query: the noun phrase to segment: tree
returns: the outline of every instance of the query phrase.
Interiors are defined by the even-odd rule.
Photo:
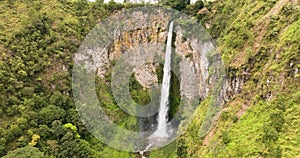
[[[58,155],[56,156],[59,158],[71,157],[74,158],[83,158],[81,157],[87,158],[91,157],[91,156],[93,153],[93,151],[88,142],[84,140],[78,139],[77,140],[72,132],[67,132],[60,141],[60,146],[59,144],[60,151]]]
[[[119,3],[117,3],[113,0],[112,0],[108,2],[106,6],[106,9],[111,12],[113,13],[114,11],[119,10],[124,7],[123,6],[123,5]]]
[[[188,4],[189,3],[185,0],[169,0],[171,1],[167,1],[163,2],[164,4],[169,6],[174,9],[181,11],[181,10],[185,9]]]
[[[39,118],[40,122],[44,124],[49,125],[55,120],[59,120],[65,116],[65,111],[59,107],[52,105],[50,105],[46,107],[43,107],[39,113]]]
[[[31,146],[35,146],[39,140],[40,138],[41,137],[37,134],[34,134],[32,137],[32,139],[30,143],[28,144]]]
[[[202,0],[197,0],[199,1],[196,1],[194,5],[194,9],[197,11],[201,10],[204,6],[204,4]]]
[[[45,158],[44,154],[41,152],[40,152],[38,148],[33,147],[29,145],[22,148],[19,148],[13,151],[8,152],[8,154],[2,158]]]
[[[183,158],[187,157],[187,147],[185,141],[181,136],[177,141],[177,152],[176,150],[177,155],[179,158]]]
[[[51,131],[56,137],[58,140],[64,135],[66,131],[64,127],[62,125],[61,121],[57,120],[56,120],[52,122],[52,126]]]

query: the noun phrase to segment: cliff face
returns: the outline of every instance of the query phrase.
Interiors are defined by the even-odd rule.
[[[125,32],[121,35],[113,38],[115,39],[111,45],[107,48],[109,53],[105,58],[109,58],[109,62],[116,61],[116,63],[121,56],[121,55],[127,51],[145,44],[158,43],[165,43],[167,36],[167,32],[166,28],[160,28],[158,24],[158,26],[154,26],[150,28],[148,28],[133,30],[129,32]],[[150,63],[142,64],[138,60],[140,59],[135,59],[138,61],[131,61],[133,62],[137,62],[139,63],[137,67],[133,70],[134,75],[138,82],[145,88],[149,89],[153,84],[158,83],[158,80],[156,70],[158,65],[154,63]],[[105,73],[105,70],[99,70],[98,72],[101,74]]]
[[[173,67],[178,67],[177,73],[180,80],[181,96],[185,96],[188,98],[192,98],[198,95],[203,99],[207,97],[210,87],[209,83],[213,81],[208,79],[212,75],[208,73],[210,64],[208,60],[209,54],[216,49],[213,41],[207,40],[201,40],[194,37],[185,37],[183,28],[177,25],[174,30],[174,37],[173,42],[174,52],[173,56],[181,59],[180,62],[173,63]],[[160,43],[162,48],[153,49],[153,53],[164,54],[165,45],[167,37],[168,17],[158,23],[156,23],[157,16],[153,21],[150,21],[151,27],[133,30],[115,36],[113,42],[106,48],[97,48],[96,52],[102,50],[102,54],[99,57],[102,63],[97,66],[97,75],[102,79],[111,67],[113,62],[115,65],[123,54],[129,52],[137,47],[140,47],[144,45],[148,45]],[[134,58],[131,62],[137,65],[133,71],[134,75],[137,80],[145,89],[149,89],[153,85],[158,82],[157,71],[159,64],[157,63],[145,63],[138,58]]]

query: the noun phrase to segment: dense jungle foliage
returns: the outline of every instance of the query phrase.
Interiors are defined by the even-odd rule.
[[[178,157],[182,158],[191,157],[300,157],[300,147],[300,41],[300,15],[299,2],[295,0],[243,0],[237,1],[233,0],[197,1],[194,5],[184,0],[163,0],[160,5],[180,10],[187,14],[194,16],[206,27],[218,44],[226,69],[228,80],[242,80],[241,89],[236,93],[229,94],[229,98],[210,132],[205,136],[201,137],[199,131],[203,117],[208,107],[208,102],[204,100],[196,111],[196,115],[187,131],[173,143],[161,149],[149,152],[150,157]],[[0,155],[6,158],[73,157],[85,158],[92,157],[137,157],[136,153],[123,152],[111,148],[102,143],[89,132],[78,116],[72,97],[71,77],[73,61],[73,54],[76,53],[83,39],[94,26],[101,20],[122,9],[152,4],[116,3],[112,1],[106,4],[99,0],[92,2],[81,0],[0,0]],[[103,80],[97,79],[98,96],[106,107],[106,113],[124,128],[135,129],[136,119],[128,116],[118,108],[114,102],[109,88]],[[130,80],[132,88],[130,92],[136,102],[145,103],[149,101],[149,95],[134,78]],[[172,81],[175,85],[171,90],[173,99],[171,103],[175,105],[171,110],[175,110],[178,103],[177,85],[178,81],[173,76]],[[120,122],[125,117],[127,122]],[[105,79],[109,80],[110,72]]]

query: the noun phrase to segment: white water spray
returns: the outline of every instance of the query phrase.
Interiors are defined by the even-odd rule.
[[[170,137],[169,136],[167,127],[168,115],[169,94],[171,75],[171,59],[172,39],[173,25],[173,21],[172,21],[169,26],[166,49],[165,60],[163,71],[163,77],[160,102],[160,107],[158,117],[157,119],[158,123],[157,129],[152,135],[148,137],[149,143],[145,150],[141,151],[139,151],[139,154],[143,157],[141,158],[146,158],[145,154],[144,156],[145,151],[147,151],[151,148],[153,144],[158,143],[166,138]]]
[[[154,134],[157,137],[162,137],[160,138],[168,137],[167,126],[168,114],[169,94],[170,85],[171,75],[171,56],[172,40],[173,24],[173,20],[170,24],[168,33],[166,50],[164,67],[163,70],[163,77],[160,102],[160,107],[158,117],[157,119],[158,123],[157,129]]]

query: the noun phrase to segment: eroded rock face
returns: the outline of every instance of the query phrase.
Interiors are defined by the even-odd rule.
[[[155,15],[145,15],[141,12],[133,12],[134,16],[138,22],[139,26],[134,29],[127,29],[132,27],[126,25],[125,28],[130,31],[123,32],[118,27],[111,29],[112,41],[110,44],[104,47],[99,46],[98,48],[88,49],[86,54],[91,54],[95,58],[99,60],[94,63],[94,68],[98,77],[104,78],[109,69],[113,67],[114,64],[116,64],[123,54],[143,45],[159,43],[165,45],[167,38],[167,30],[171,14],[166,14],[162,12]],[[174,48],[174,54],[172,56],[178,55],[182,60],[178,63],[174,63],[178,66],[180,77],[179,76],[180,84],[180,95],[188,98],[192,98],[199,95],[201,99],[206,98],[210,92],[211,84],[215,80],[209,72],[210,66],[212,62],[209,61],[208,56],[216,47],[212,41],[199,39],[186,34],[187,31],[180,27],[182,26],[175,23],[173,44]],[[143,63],[138,56],[130,60],[136,66],[133,70],[134,75],[137,80],[145,89],[149,89],[153,85],[158,82],[157,72],[158,64],[156,63]],[[161,46],[163,48],[150,50],[150,51],[164,53],[165,46]],[[123,22],[129,24],[133,23],[131,20]]]
[[[145,88],[150,89],[153,84],[158,83],[158,79],[156,71],[157,67],[158,66],[150,63],[145,64],[147,65],[142,65],[138,67],[137,67],[132,71],[136,72],[134,74],[137,81]]]
[[[214,49],[214,45],[210,42],[202,43],[196,39],[184,39],[181,28],[177,27],[174,31],[176,38],[174,42],[175,48],[175,53],[182,58],[180,65],[180,79],[181,95],[188,98],[192,98],[199,94],[203,98],[207,97],[209,90],[209,72],[208,74],[209,63],[207,58],[207,54]],[[98,48],[94,50],[99,52],[97,56],[100,59],[97,68],[97,75],[102,78],[104,77],[107,72],[107,69],[111,67],[112,63],[116,62],[120,58],[122,54],[129,50],[144,44],[151,43],[165,43],[167,36],[167,32],[166,28],[155,28],[155,26],[152,28],[140,29],[125,33],[120,36],[116,37],[112,45],[107,48],[102,49]],[[158,82],[156,70],[158,65],[153,63],[146,63],[148,64],[143,64],[133,70],[136,79],[145,89],[149,89],[152,85]],[[195,88],[195,83],[197,83],[196,87],[197,86],[201,88]],[[139,62],[137,57],[136,61],[131,62]]]
[[[236,77],[228,78],[226,81],[226,90],[227,94],[226,95],[228,99],[234,96],[235,94],[240,93],[240,92],[242,88],[243,82],[244,82],[243,77],[239,76],[234,76]]]
[[[155,43],[164,43],[167,37],[167,32],[165,28],[163,28],[157,27],[159,28],[151,27],[153,28],[149,28],[139,29],[128,32],[123,33],[123,35],[116,38],[113,43],[111,47],[111,48],[108,49],[109,51],[108,57],[110,61],[113,61],[118,60],[123,53],[134,48],[139,47],[144,44]],[[136,65],[140,65],[133,70],[134,74],[134,75],[137,80],[144,88],[149,89],[153,84],[158,82],[157,74],[156,71],[157,67],[158,66],[153,63],[148,63],[141,65],[141,62],[140,64],[136,64]],[[106,72],[105,68],[107,67],[103,67],[102,72]],[[137,58],[135,62],[139,62]]]
[[[143,44],[150,43],[164,43],[166,39],[167,35],[167,33],[166,28],[162,28],[153,26],[154,27],[148,28],[138,29],[123,33],[121,36],[115,37],[112,45],[108,49],[110,53],[109,55],[109,59],[112,60],[117,60],[125,51],[139,46]]]
[[[95,63],[96,67],[96,73],[100,78],[104,78],[107,70],[111,67],[113,63],[116,63],[125,52],[131,50],[144,44],[157,43],[165,43],[167,36],[167,32],[166,27],[162,27],[162,23],[166,21],[161,21],[160,23],[154,22],[153,27],[149,27],[141,29],[132,30],[128,32],[125,32],[119,36],[117,33],[113,41],[107,48],[95,48],[92,50],[87,50],[94,54],[93,56],[99,60]],[[141,85],[145,88],[150,88],[153,84],[158,82],[157,75],[155,70],[157,69],[157,65],[151,63],[143,64],[141,65],[133,70],[135,77]],[[136,61],[131,61],[132,63],[136,62],[135,66],[141,64],[138,60],[139,60],[137,57]],[[152,51],[158,51],[157,49]]]
[[[182,32],[183,32],[181,28],[177,26],[176,31],[175,52],[183,58],[180,66],[181,80],[180,84],[181,90],[181,94],[188,98],[192,98],[196,96],[195,95],[199,94],[201,98],[205,98],[208,93],[208,68],[209,64],[206,55],[213,47],[212,43],[202,43],[196,39],[189,39],[191,38],[184,39]],[[197,83],[199,88],[195,88],[193,83]]]

